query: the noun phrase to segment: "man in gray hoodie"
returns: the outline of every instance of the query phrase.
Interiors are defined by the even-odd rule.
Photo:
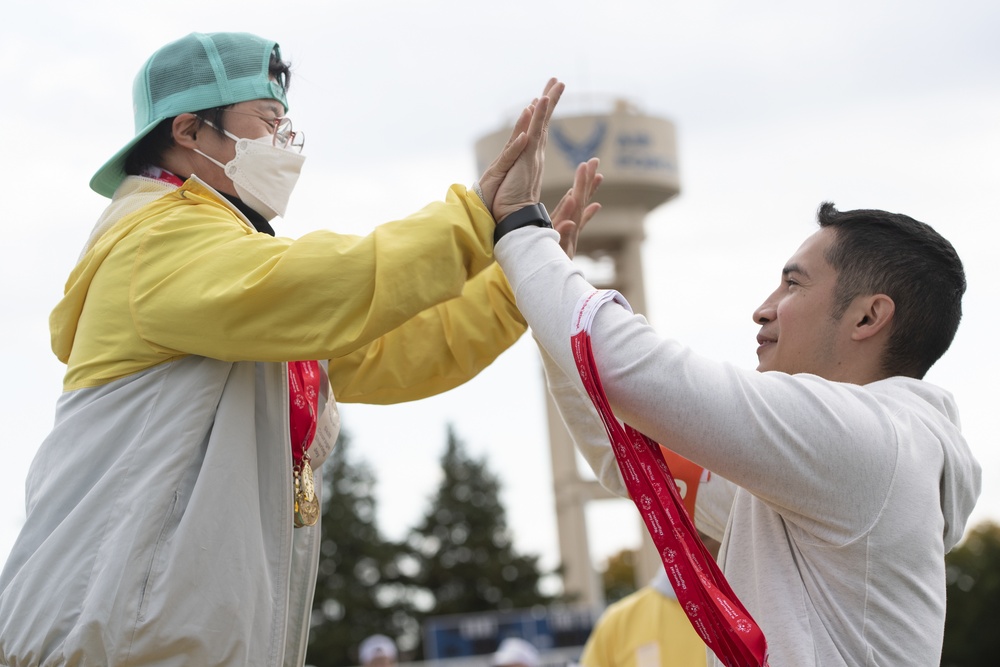
[[[904,215],[875,210],[837,211],[831,203],[819,208],[819,227],[784,265],[779,286],[752,314],[758,325],[758,373],[707,359],[653,330],[644,318],[613,302],[601,307],[593,321],[592,342],[597,369],[615,415],[656,441],[736,484],[735,495],[702,489],[694,516],[699,529],[723,540],[719,560],[727,578],[768,639],[772,667],[824,665],[938,665],[946,607],[944,554],[959,541],[980,491],[981,471],[960,431],[957,409],[951,394],[921,379],[952,342],[960,319],[966,277],[955,249],[929,226]],[[571,324],[581,299],[594,289],[562,252],[552,231],[527,227],[508,234],[496,245],[496,255],[515,291],[516,301],[541,346],[550,388],[578,446],[606,488],[626,494],[608,439],[579,378],[569,342]]]

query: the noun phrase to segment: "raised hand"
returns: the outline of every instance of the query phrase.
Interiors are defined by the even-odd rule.
[[[485,203],[490,209],[495,220],[499,221],[511,213],[523,207],[540,201],[541,179],[544,162],[544,151],[552,112],[564,89],[565,85],[554,78],[548,81],[541,96],[532,102],[519,116],[510,138],[501,153],[487,169],[479,182]]]
[[[603,175],[597,172],[599,162],[597,158],[593,158],[578,165],[575,173],[574,184],[562,198],[550,216],[553,227],[560,235],[560,245],[571,259],[575,255],[579,233],[590,220],[601,209],[601,204],[590,200],[603,180]]]

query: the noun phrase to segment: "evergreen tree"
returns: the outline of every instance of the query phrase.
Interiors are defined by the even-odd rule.
[[[335,448],[324,467],[321,528],[322,540],[307,659],[308,664],[332,667],[359,664],[357,650],[359,643],[370,634],[380,633],[395,638],[405,634],[416,636],[418,625],[411,612],[405,585],[406,579],[400,572],[401,563],[405,558],[405,547],[383,539],[378,529],[376,517],[375,478],[367,463],[353,461],[349,455],[348,437],[342,431]]]
[[[552,598],[540,592],[539,583],[542,576],[537,564],[538,556],[519,555],[515,552],[500,497],[500,481],[489,471],[485,461],[470,458],[449,424],[446,450],[441,460],[443,479],[421,523],[410,533],[409,544],[420,559],[420,569],[414,581],[429,592],[433,600],[426,616],[519,609],[552,602]]]
[[[602,580],[606,604],[610,604],[621,599],[637,590],[636,581],[636,570],[635,565],[637,552],[633,550],[623,549],[608,559],[607,566],[602,573]]]
[[[941,665],[945,667],[983,667],[996,665],[1000,651],[1000,592],[1000,524],[985,522],[971,530],[963,542],[946,556],[947,572],[947,609]]]

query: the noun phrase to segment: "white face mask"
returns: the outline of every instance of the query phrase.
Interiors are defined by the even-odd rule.
[[[236,142],[234,158],[225,165],[197,149],[193,150],[224,169],[226,176],[230,178],[241,200],[269,221],[277,216],[284,216],[290,196],[297,182],[305,156],[292,150],[275,147],[271,135],[252,140],[238,137],[225,130],[221,130]]]

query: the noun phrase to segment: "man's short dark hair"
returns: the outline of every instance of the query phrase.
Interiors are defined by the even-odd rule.
[[[900,375],[921,379],[950,346],[962,316],[961,299],[966,289],[966,280],[962,263],[953,246],[930,226],[905,215],[876,210],[837,211],[833,203],[825,202],[820,206],[817,217],[821,228],[833,228],[836,237],[826,252],[826,259],[838,273],[833,316],[839,318],[858,295],[886,294],[896,304],[888,344],[882,360],[882,370],[889,376]]]
[[[165,152],[173,146],[172,126],[175,116],[163,120],[135,146],[125,159],[124,170],[127,175],[139,175],[146,166],[160,166]],[[290,85],[291,73],[291,65],[278,57],[276,52],[272,52],[269,64],[269,75],[287,92]],[[199,123],[206,119],[212,122],[219,132],[224,128],[222,112],[231,105],[192,111],[200,118]],[[187,173],[179,176],[188,177]]]

